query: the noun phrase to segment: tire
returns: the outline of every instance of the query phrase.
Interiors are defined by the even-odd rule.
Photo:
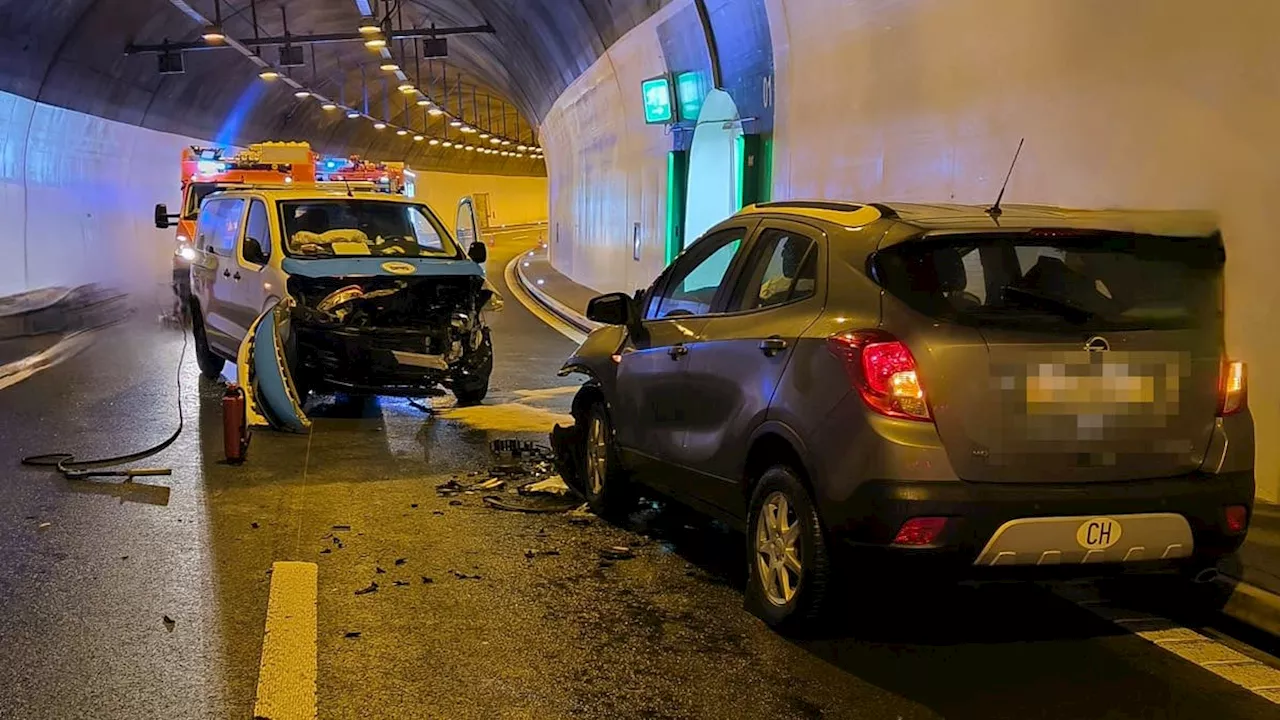
[[[478,404],[484,400],[488,392],[493,366],[493,356],[491,340],[487,327],[484,331],[483,342],[474,352],[482,352],[484,356],[478,367],[464,374],[460,373],[453,377],[452,388],[459,405],[473,405]]]
[[[780,630],[800,629],[819,618],[829,595],[832,563],[824,531],[810,496],[795,470],[785,465],[776,465],[763,472],[752,494],[747,535],[748,578],[745,599],[746,608],[770,626]]]
[[[198,312],[194,312],[193,307],[192,318],[192,329],[197,363],[203,377],[213,382],[220,378],[225,365],[225,360],[219,356],[209,347],[202,317]]]
[[[583,424],[580,478],[583,492],[592,511],[604,518],[621,518],[635,508],[637,498],[633,487],[626,477],[618,459],[611,420],[603,400],[597,399],[589,403],[581,420]]]

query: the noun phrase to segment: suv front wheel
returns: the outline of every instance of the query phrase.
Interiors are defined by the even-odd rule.
[[[745,600],[746,608],[771,626],[779,628],[798,626],[813,620],[819,616],[827,596],[830,579],[830,558],[821,524],[809,494],[795,471],[786,465],[775,465],[763,473],[753,492],[747,536],[748,578]]]
[[[604,402],[597,399],[589,404],[581,421],[584,427],[583,437],[582,466],[580,476],[585,496],[592,511],[603,517],[614,518],[623,516],[635,507],[636,501],[634,490],[618,463],[611,420]]]

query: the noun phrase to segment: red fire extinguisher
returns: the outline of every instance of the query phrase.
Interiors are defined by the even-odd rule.
[[[244,461],[249,441],[246,419],[246,401],[244,391],[233,383],[228,383],[222,401],[223,416],[224,450],[227,462],[234,464],[238,464]]]

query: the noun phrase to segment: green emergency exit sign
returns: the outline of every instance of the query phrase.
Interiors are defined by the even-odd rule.
[[[672,86],[669,76],[660,76],[642,81],[641,87],[643,96],[645,119],[646,124],[666,124],[674,121],[674,109],[672,99]]]

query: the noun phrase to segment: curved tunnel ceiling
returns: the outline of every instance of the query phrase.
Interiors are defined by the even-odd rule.
[[[313,98],[298,100],[288,84],[259,80],[257,66],[232,48],[185,52],[185,74],[159,75],[156,55],[124,55],[127,45],[198,41],[202,28],[179,5],[212,19],[214,0],[0,0],[0,89],[59,106],[154,129],[239,145],[265,139],[309,140],[320,152],[406,160],[417,167],[443,170],[538,175],[545,173],[541,161],[451,151],[374,128],[367,120],[347,120],[341,112],[325,112]],[[416,78],[412,53],[403,58],[395,42],[390,49],[415,84],[453,112],[497,132],[505,116],[508,136],[532,138],[529,118],[541,119],[562,91],[620,37],[670,0],[400,0],[398,16],[405,28],[449,27],[491,24],[494,33],[450,36],[447,61],[421,64]],[[410,102],[406,121],[404,97],[394,90],[398,80],[379,70],[380,57],[358,42],[315,45],[305,51],[309,65],[284,71],[306,87],[359,108],[361,67],[370,84],[370,115],[383,116],[382,82],[390,80],[390,121],[436,137],[458,133]],[[282,35],[281,5],[287,10],[290,33],[353,33],[361,17],[361,4],[384,5],[374,0],[256,0],[258,31],[264,36]],[[228,36],[243,39],[254,34],[249,0],[222,0],[223,25]],[[261,57],[273,61],[277,49],[265,46]],[[461,109],[456,81],[462,77]],[[442,91],[441,77],[447,79],[448,94]]]

